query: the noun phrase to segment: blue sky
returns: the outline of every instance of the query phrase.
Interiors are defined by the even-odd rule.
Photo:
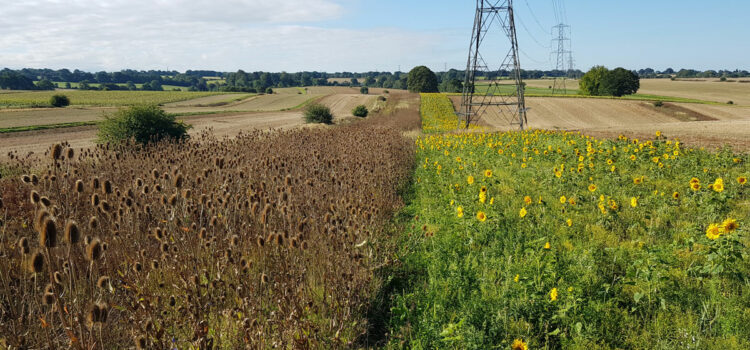
[[[89,70],[150,69],[188,69],[294,71],[308,70],[329,71],[408,70],[415,65],[424,64],[435,70],[465,67],[476,1],[466,0],[415,1],[411,0],[274,0],[79,0],[68,2],[53,0],[0,0],[4,13],[0,20],[0,68],[45,67]],[[564,0],[567,22],[571,27],[575,67],[585,70],[596,64],[633,69],[645,68],[750,69],[750,45],[745,37],[749,32],[750,1],[735,0],[711,2],[688,0],[632,1],[592,1]],[[551,69],[550,30],[556,22],[552,0],[514,0],[522,67],[528,69]],[[488,48],[496,50],[484,55],[500,58],[505,55],[504,41],[498,36]]]

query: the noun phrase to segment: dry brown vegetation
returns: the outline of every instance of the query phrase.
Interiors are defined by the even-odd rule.
[[[0,338],[13,347],[99,349],[126,348],[343,348],[367,338],[368,322],[365,315],[371,295],[373,272],[382,261],[380,251],[390,217],[402,204],[398,192],[408,179],[413,163],[413,142],[403,137],[403,132],[421,126],[415,103],[409,110],[386,108],[387,114],[343,126],[270,132],[253,131],[228,140],[205,133],[184,144],[160,144],[148,149],[100,147],[76,151],[57,143],[40,162],[13,155],[12,167],[23,173],[0,181],[4,213],[0,249]]]

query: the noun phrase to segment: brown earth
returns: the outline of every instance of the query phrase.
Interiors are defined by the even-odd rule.
[[[651,103],[638,101],[556,98],[527,98],[528,113],[527,114],[529,128],[542,129],[578,131],[596,136],[609,137],[616,137],[621,134],[629,137],[652,138],[657,130],[671,138],[677,138],[690,145],[712,147],[718,147],[727,144],[738,150],[750,150],[750,107],[677,103],[665,103],[663,107],[655,107]],[[492,130],[515,130],[518,126],[511,125],[507,119],[495,113],[484,117],[480,123]],[[460,96],[451,97],[454,106],[460,104]]]

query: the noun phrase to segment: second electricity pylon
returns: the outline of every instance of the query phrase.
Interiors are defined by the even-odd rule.
[[[524,87],[521,76],[518,44],[514,19],[512,0],[476,0],[476,12],[463,89],[461,106],[457,114],[464,127],[468,128],[471,123],[480,120],[488,111],[488,107],[498,107],[495,117],[505,119],[509,124],[518,125],[522,130],[527,123],[524,93]],[[485,38],[493,38],[490,34],[503,33],[510,44],[510,48],[497,69],[490,69],[489,64],[482,55],[481,49]],[[483,46],[492,52],[488,57],[492,63],[497,57],[497,46],[502,40],[490,41]],[[476,79],[483,76],[484,80],[481,85],[476,85]],[[504,84],[500,81],[509,82]]]
[[[572,52],[570,49],[571,45],[570,32],[570,26],[560,23],[552,28],[553,36],[553,43],[552,47],[557,49],[551,53],[556,56],[556,62],[555,71],[565,71],[564,77],[555,77],[553,85],[553,94],[567,94],[566,83],[567,76],[573,71]],[[555,36],[555,31],[557,32]]]

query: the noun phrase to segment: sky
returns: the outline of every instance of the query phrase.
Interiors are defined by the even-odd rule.
[[[123,69],[154,70],[283,71],[291,72],[306,71],[349,72],[410,70],[414,66],[425,65],[438,72],[448,68],[465,69],[476,3],[471,0],[84,0],[0,0],[0,67],[25,68],[80,69],[86,71],[115,71]],[[551,53],[551,27],[562,22],[569,24],[575,68],[586,70],[592,66],[667,69],[750,69],[750,46],[746,37],[750,30],[750,0],[699,1],[695,0],[636,0],[624,1],[602,0],[556,0],[565,10],[554,11],[553,0],[513,0],[522,69],[554,69]],[[498,28],[496,35],[487,37],[483,55],[488,61],[502,60],[509,47]]]

